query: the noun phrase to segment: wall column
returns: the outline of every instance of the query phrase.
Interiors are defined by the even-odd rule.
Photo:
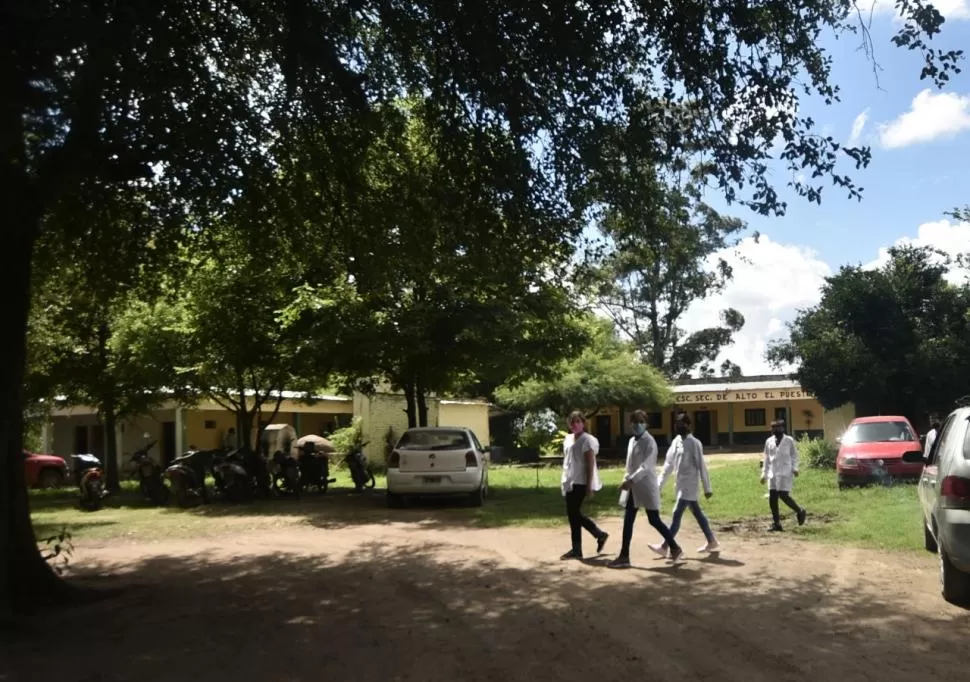
[[[293,425],[296,432],[298,436],[302,436],[302,413],[295,411],[293,420],[294,424]]]
[[[727,406],[728,408],[728,446],[733,448],[734,442],[734,404],[729,402]]]
[[[115,431],[114,435],[115,441],[117,462],[119,471],[123,471],[126,463],[125,459],[125,455],[131,453],[125,453],[123,449],[124,445],[124,424],[120,419],[115,426]]]
[[[175,457],[181,456],[186,450],[186,434],[187,426],[184,417],[184,410],[180,407],[176,407],[174,411],[175,415]]]

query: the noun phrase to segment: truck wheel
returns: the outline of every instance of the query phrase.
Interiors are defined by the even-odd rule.
[[[63,476],[57,469],[44,469],[39,474],[37,483],[39,488],[48,489],[59,488],[63,483]]]

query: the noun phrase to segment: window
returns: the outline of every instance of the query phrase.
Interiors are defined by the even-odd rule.
[[[759,408],[755,409],[745,409],[744,416],[745,426],[749,427],[766,426],[767,422],[766,417],[766,410],[763,408]]]
[[[850,444],[884,442],[894,442],[901,441],[908,442],[917,440],[914,434],[906,422],[898,421],[881,421],[877,422],[868,422],[852,424],[842,439],[843,443]]]
[[[966,427],[966,434],[964,439],[963,448],[963,455],[965,459],[970,459],[970,423]],[[968,422],[970,422],[970,417],[968,417]]]
[[[777,422],[779,420],[787,422],[787,409],[784,407],[777,407],[774,411],[774,418]]]
[[[951,433],[956,427],[957,422],[956,418],[951,415],[944,422],[934,442],[927,459],[927,465],[936,465],[938,461],[940,449],[945,441],[950,439]]]
[[[456,429],[436,429],[432,430],[411,430],[404,432],[395,449],[404,450],[442,450],[471,449],[471,444],[465,431]]]
[[[204,429],[209,430],[214,430],[218,427],[215,420],[205,420],[204,423]]]
[[[662,428],[662,412],[648,412],[647,415],[647,428],[657,430]]]

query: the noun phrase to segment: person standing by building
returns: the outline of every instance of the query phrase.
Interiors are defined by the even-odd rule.
[[[223,450],[230,451],[238,448],[238,441],[236,435],[235,427],[230,427],[224,434],[222,440],[222,446]]]
[[[635,520],[639,508],[644,508],[650,524],[657,530],[672,549],[671,560],[679,561],[683,551],[675,542],[671,532],[663,522],[660,515],[660,497],[657,484],[656,467],[658,450],[656,442],[647,429],[647,414],[641,410],[637,410],[630,416],[634,435],[629,439],[624,477],[621,487],[621,505],[625,507],[625,514],[622,535],[622,546],[619,555],[608,565],[612,568],[626,568],[630,566],[630,548]]]
[[[794,480],[799,474],[799,462],[797,446],[793,438],[785,432],[785,420],[778,420],[771,423],[772,435],[766,440],[761,473],[761,484],[768,482],[769,492],[769,501],[773,522],[769,530],[773,532],[783,531],[780,520],[779,507],[779,499],[794,511],[799,525],[803,525],[806,521],[807,511],[799,506],[791,496]]]
[[[720,546],[698,501],[698,491],[701,484],[708,499],[713,493],[701,442],[691,434],[691,423],[689,417],[682,413],[675,422],[679,442],[673,452],[668,454],[672,461],[666,462],[658,487],[662,491],[664,485],[669,476],[674,475],[675,481],[676,501],[670,528],[670,535],[675,538],[679,530],[684,512],[690,509],[706,539],[706,544],[697,550],[702,553],[720,551]],[[651,545],[651,549],[660,555],[666,555],[668,548],[668,542],[661,545]]]
[[[587,499],[591,499],[595,491],[599,491],[602,487],[596,464],[596,456],[599,450],[599,441],[585,430],[586,422],[585,415],[580,411],[574,411],[569,415],[568,422],[570,432],[564,440],[561,487],[565,500],[571,535],[571,550],[562,555],[561,560],[583,559],[582,542],[582,530],[589,532],[597,541],[596,552],[601,554],[609,535],[602,530],[588,517],[583,514],[582,505]]]
[[[941,424],[939,416],[934,414],[930,416],[930,429],[926,435],[924,447],[924,459],[928,461],[933,446],[940,432]]]

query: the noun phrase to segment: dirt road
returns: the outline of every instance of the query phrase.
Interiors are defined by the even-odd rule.
[[[37,620],[8,647],[0,674],[2,682],[205,680],[332,680],[362,682],[461,680],[550,681],[647,679],[658,680],[863,680],[964,679],[970,615],[940,601],[933,557],[844,550],[783,538],[723,536],[725,551],[718,557],[671,567],[647,554],[654,533],[641,518],[632,570],[612,572],[601,557],[584,564],[557,561],[567,539],[565,530],[443,530],[412,523],[335,528],[288,527],[230,537],[80,547],[75,560],[79,580],[127,587],[120,596]],[[619,521],[609,521],[609,551],[619,547]],[[683,534],[686,548],[695,548],[701,540],[689,523]]]

